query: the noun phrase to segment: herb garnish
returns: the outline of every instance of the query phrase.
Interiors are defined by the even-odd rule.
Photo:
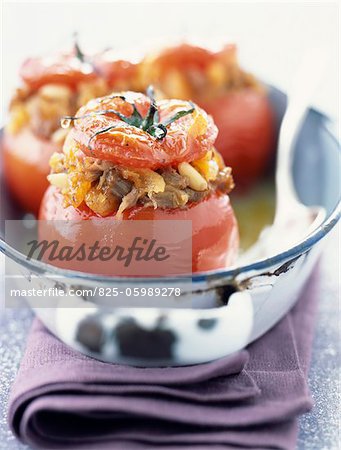
[[[85,56],[81,49],[80,48],[78,41],[78,34],[76,31],[73,35],[74,43],[74,45],[75,57],[82,63],[86,62],[85,61]]]
[[[76,31],[73,35],[73,37],[74,57],[77,62],[77,64],[81,66],[82,70],[86,73],[90,73],[93,72],[99,74],[99,70],[98,69],[94,63],[93,59],[83,53],[78,42],[78,34]]]
[[[167,136],[167,126],[185,116],[194,112],[195,106],[192,102],[188,102],[191,108],[187,110],[178,111],[177,113],[167,119],[163,123],[159,121],[159,113],[155,99],[154,91],[152,86],[149,86],[146,93],[150,100],[150,105],[146,116],[143,118],[137,109],[134,103],[129,103],[133,108],[133,113],[128,117],[113,109],[101,110],[86,114],[82,116],[65,116],[61,121],[62,128],[68,128],[72,121],[78,120],[99,115],[114,114],[120,118],[123,122],[147,132],[158,140],[161,140]],[[115,126],[109,126],[93,134],[88,141],[88,145],[91,151],[91,141],[100,134],[104,134],[117,127]],[[109,98],[120,98],[124,101],[127,101],[124,96],[115,95],[115,96]]]

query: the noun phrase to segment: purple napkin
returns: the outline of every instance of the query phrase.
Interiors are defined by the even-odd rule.
[[[292,311],[267,334],[238,354],[206,364],[175,368],[138,368],[103,363],[84,356],[70,349],[49,333],[38,320],[34,322],[20,368],[12,390],[9,408],[9,422],[13,431],[21,440],[35,448],[67,448],[128,450],[132,449],[204,450],[241,448],[262,449],[294,449],[296,440],[297,417],[311,408],[312,404],[306,381],[312,341],[316,301],[317,280],[316,276],[307,283],[301,298]]]

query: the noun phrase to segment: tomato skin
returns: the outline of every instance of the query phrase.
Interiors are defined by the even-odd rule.
[[[80,82],[95,80],[98,76],[93,66],[88,63],[81,62],[73,53],[62,54],[62,53],[53,58],[28,58],[22,65],[20,71],[20,78],[30,87],[32,91],[37,90],[45,84],[64,84],[75,90]]]
[[[91,100],[77,112],[73,127],[69,135],[76,143],[83,153],[89,156],[110,161],[116,164],[130,167],[155,169],[179,164],[184,161],[190,162],[200,158],[208,151],[212,149],[217,133],[217,129],[211,117],[207,113],[196,106],[196,118],[194,112],[178,119],[168,126],[166,136],[161,139],[157,139],[142,129],[126,123],[117,116],[115,112],[122,114],[129,118],[133,113],[133,103],[142,117],[146,117],[150,104],[150,99],[143,94],[129,91],[123,93],[125,98],[108,96],[95,100]],[[192,105],[186,101],[178,100],[162,100],[157,103],[160,123],[169,118],[181,110],[192,110]],[[191,132],[196,126],[199,116],[205,123],[204,129],[195,132]],[[101,114],[109,109],[110,113]],[[102,130],[108,131],[102,134]]]
[[[244,89],[244,90],[228,93],[223,96],[208,101],[201,105],[213,118],[219,130],[215,146],[223,157],[226,165],[233,167],[233,174],[237,188],[250,186],[262,176],[268,167],[274,147],[274,117],[269,102],[265,94],[252,89]]]
[[[183,43],[177,46],[165,48],[155,59],[152,64],[157,65],[157,67],[161,74],[163,74],[168,70],[176,68],[180,69],[195,68],[199,70],[205,70],[210,63],[214,62],[220,58],[226,53],[229,55],[234,56],[235,50],[235,45],[228,45],[219,52],[213,52],[206,48],[201,47],[185,43]]]
[[[28,58],[22,65],[20,69],[20,78],[34,91],[46,84],[64,84],[75,90],[79,83],[92,81],[98,78],[104,78],[108,83],[110,87],[125,90],[127,89],[129,85],[133,85],[138,72],[138,65],[126,60],[120,59],[106,59],[105,55],[101,54],[94,57],[88,58],[83,62],[78,59],[72,52],[68,53],[60,53],[53,57],[44,58],[40,57],[32,58]]]
[[[111,88],[126,90],[130,86],[134,85],[135,79],[137,73],[138,65],[130,62],[130,61],[120,59],[116,60],[107,60],[104,56],[100,56],[94,59],[94,64],[97,70],[101,76],[103,76],[108,83]]]
[[[239,240],[238,228],[236,219],[227,194],[213,194],[208,198],[185,209],[178,209],[168,210],[138,207],[125,211],[123,215],[123,220],[191,220],[193,236],[192,245],[192,272],[200,272],[218,269],[233,264],[238,254]],[[85,206],[77,209],[71,206],[63,207],[63,196],[57,188],[50,186],[44,195],[39,214],[39,219],[48,221],[95,220],[99,217],[95,213]],[[53,231],[53,239],[63,240],[62,236],[58,236],[58,226]],[[116,220],[115,215],[108,216],[103,220]],[[51,240],[51,236],[47,237]]]
[[[239,242],[239,236],[237,222],[228,195],[224,194],[213,194],[208,198],[185,209],[150,209],[138,208],[127,211],[126,218],[130,220],[192,220],[192,268],[193,272],[202,272],[226,267],[234,263],[238,254]]]
[[[4,132],[2,140],[2,155],[4,167],[4,176],[7,184],[11,192],[23,208],[28,211],[37,214],[39,210],[40,203],[45,191],[49,184],[46,178],[50,171],[48,162],[51,155],[57,151],[61,151],[60,147],[51,141],[38,138],[37,136],[28,129],[25,129],[14,135]]]

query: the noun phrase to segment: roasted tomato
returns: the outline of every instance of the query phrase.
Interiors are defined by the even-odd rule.
[[[235,45],[227,45],[219,51],[214,52],[207,49],[187,44],[182,44],[175,47],[167,48],[156,54],[148,57],[141,63],[140,73],[144,84],[153,83],[157,89],[167,97],[173,97],[193,100],[214,117],[213,118],[219,130],[216,146],[228,164],[233,167],[237,186],[249,186],[260,178],[266,170],[270,161],[274,142],[274,128],[272,111],[263,86],[250,74],[242,70],[238,64]]]
[[[74,127],[71,131],[71,137],[82,151],[86,155],[101,159],[105,159],[117,164],[134,167],[154,169],[174,165],[184,161],[192,161],[201,157],[209,151],[212,147],[217,135],[217,129],[212,120],[203,110],[196,110],[193,105],[187,102],[176,100],[159,100],[157,111],[153,102],[145,95],[127,91],[124,95],[114,95],[91,101],[79,110],[77,116],[66,120],[74,120]],[[169,124],[168,131],[165,124]]]
[[[69,53],[61,53],[54,57],[40,58],[28,58],[23,64],[20,71],[20,76],[24,83],[32,90],[37,90],[42,86],[48,84],[60,84],[69,86],[75,90],[80,82],[86,82],[96,80],[97,74],[92,64],[86,61],[83,54],[76,51]]]
[[[192,220],[193,239],[192,244],[192,270],[196,272],[217,269],[233,263],[237,255],[239,241],[237,224],[227,193],[234,187],[230,169],[223,164],[222,159],[213,147],[217,131],[212,119],[201,109],[192,103],[176,100],[155,100],[151,92],[147,96],[137,93],[125,92],[93,100],[79,110],[76,116],[69,118],[65,125],[74,124],[65,142],[63,154],[53,155],[50,162],[52,170],[48,178],[52,186],[47,190],[41,206],[39,218],[43,220],[67,220],[79,219],[94,220],[104,217],[108,220]],[[51,233],[58,238],[58,227]]]
[[[219,130],[216,146],[222,154],[227,165],[233,167],[236,183],[241,187],[248,187],[261,178],[268,168],[274,146],[274,131],[273,114],[265,94],[249,88],[225,94],[206,102],[202,105],[208,113],[212,115]]]
[[[20,73],[24,86],[18,90],[11,103],[9,122],[5,130],[3,138],[3,157],[5,168],[5,178],[10,189],[13,194],[23,208],[34,213],[38,212],[42,197],[48,185],[47,176],[49,172],[48,160],[54,152],[61,151],[66,132],[60,128],[60,119],[66,114],[73,113],[78,101],[86,101],[94,95],[106,92],[95,88],[99,83],[93,67],[76,56],[75,51],[68,54],[61,54],[54,58],[30,58],[23,64]]]
[[[54,151],[61,151],[67,133],[59,127],[62,116],[74,114],[77,109],[92,98],[107,94],[117,82],[120,89],[126,76],[126,83],[130,83],[132,74],[123,67],[121,61],[112,61],[105,71],[101,72],[104,66],[104,60],[100,68],[95,66],[100,64],[101,60],[84,56],[76,45],[74,50],[66,54],[60,54],[54,57],[28,59],[23,65],[20,72],[23,84],[17,91],[11,102],[9,120],[4,133],[4,152],[3,156],[6,167],[6,177],[9,187],[23,208],[32,212],[37,212],[44,192],[48,184],[46,178],[49,172],[48,160]]]
[[[141,82],[145,85],[152,83],[155,87],[160,89],[160,92],[168,98],[180,98],[186,100],[192,100],[198,103],[206,98],[210,98],[219,93],[224,92],[227,83],[234,84],[238,83],[239,69],[236,60],[236,49],[234,45],[227,45],[217,52],[214,52],[204,48],[184,43],[178,46],[166,48],[157,53],[148,55],[141,63],[139,67]]]
[[[4,134],[2,142],[2,155],[4,167],[4,177],[11,192],[20,205],[25,209],[34,213],[38,213],[40,203],[45,191],[48,186],[47,175],[49,171],[49,159],[54,152],[59,151],[59,146],[52,142],[37,137],[27,129],[15,135],[7,133]]]

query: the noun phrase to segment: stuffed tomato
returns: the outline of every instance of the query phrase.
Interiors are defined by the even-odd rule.
[[[274,142],[274,134],[273,115],[264,87],[258,82],[254,76],[242,70],[238,65],[235,45],[228,45],[216,52],[203,48],[187,44],[182,44],[178,46],[167,48],[156,54],[147,57],[140,65],[140,75],[145,84],[153,83],[164,96],[193,100],[206,111],[212,115],[219,130],[216,146],[221,153],[227,164],[233,167],[234,175],[238,186],[249,186],[259,179],[265,172],[269,164]]]
[[[109,61],[102,59],[101,55],[91,57],[83,55],[76,44],[74,50],[67,53],[61,53],[54,57],[40,58],[31,58],[25,61],[21,68],[20,75],[22,86],[16,92],[10,104],[9,120],[4,133],[2,142],[5,177],[10,190],[21,206],[26,210],[37,213],[43,195],[48,185],[46,178],[49,172],[48,160],[54,152],[61,151],[67,132],[59,127],[61,117],[75,113],[79,107],[92,98],[107,94],[114,88],[121,89],[132,88],[131,82],[133,72],[132,65],[123,61]]]
[[[48,178],[51,184],[42,201],[39,218],[46,221],[61,220],[95,220],[99,219],[127,221],[146,220],[188,220],[192,222],[192,268],[194,272],[217,269],[233,263],[237,255],[239,243],[238,228],[228,194],[234,185],[230,168],[225,166],[221,157],[213,147],[218,131],[210,116],[196,105],[182,100],[155,100],[150,90],[147,96],[132,91],[115,94],[90,101],[72,117],[64,118],[64,126],[72,125],[62,154],[56,153],[50,158],[51,172]],[[53,230],[54,237],[58,239],[58,229]]]

